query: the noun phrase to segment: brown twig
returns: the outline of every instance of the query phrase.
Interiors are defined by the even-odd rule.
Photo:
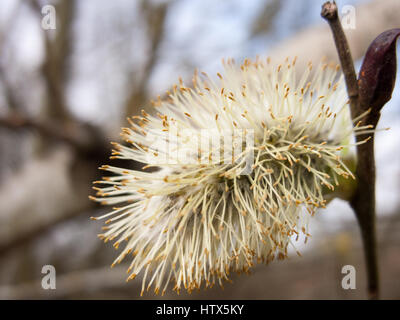
[[[61,216],[55,217],[48,221],[45,221],[33,226],[29,231],[19,234],[14,238],[6,242],[0,242],[0,257],[3,257],[9,253],[17,249],[27,245],[31,243],[36,239],[44,234],[53,228],[62,224],[63,222],[71,220],[81,215],[85,215],[87,218],[87,212],[88,212],[96,207],[89,201],[80,208],[64,212]]]
[[[102,158],[104,154],[108,154],[109,150],[109,145],[97,129],[89,124],[83,124],[76,122],[67,123],[61,122],[55,120],[50,122],[37,120],[27,117],[17,112],[13,112],[5,116],[0,116],[0,126],[14,130],[19,129],[33,129],[47,139],[54,140],[68,144],[83,158]]]
[[[57,275],[57,290],[43,290],[40,279],[12,286],[0,286],[0,299],[66,299],[82,296],[93,296],[95,293],[101,296],[101,292],[109,292],[113,290],[118,290],[141,291],[138,284],[124,287],[126,275],[124,266],[117,266],[112,269],[108,266],[103,266],[95,269],[79,270]]]
[[[358,88],[357,79],[354,66],[353,61],[348,43],[340,22],[338,15],[337,7],[335,2],[331,3],[327,2],[322,6],[321,16],[328,21],[330,27],[332,32],[342,68],[346,84],[348,94],[350,101],[351,110],[352,114],[352,118],[356,118],[356,113],[358,113]]]
[[[137,85],[134,85],[127,96],[126,103],[124,109],[127,116],[134,115],[137,111],[138,106],[141,106],[145,104],[147,99],[147,85],[157,63],[159,49],[164,36],[163,29],[169,6],[169,3],[154,6],[145,1],[142,1],[142,7],[145,19],[146,19],[146,24],[150,46],[150,50],[148,58],[143,67],[143,75],[137,83]]]
[[[356,215],[361,230],[367,267],[368,285],[368,294],[370,299],[377,299],[379,295],[379,283],[377,257],[376,240],[375,205],[375,169],[374,146],[374,135],[372,134],[370,141],[357,146],[357,167],[356,172],[357,186],[350,203]],[[353,119],[363,112],[366,106],[362,106],[359,101],[358,84],[350,49],[339,19],[336,3],[326,2],[322,7],[321,16],[327,20],[332,31],[335,43],[345,78],[348,94],[350,101],[351,115]],[[373,119],[370,115],[367,122],[375,127],[379,119],[379,115],[375,115]],[[356,137],[358,142],[364,140],[366,137],[361,135]]]
[[[65,85],[68,79],[70,69],[68,65],[71,54],[72,45],[73,41],[72,36],[72,30],[76,7],[76,0],[63,0],[58,2],[56,6],[57,18],[57,29],[53,40],[47,30],[42,30],[45,53],[45,57],[40,70],[43,78],[46,89],[46,102],[44,111],[46,116],[53,119],[58,119],[68,121],[75,120],[66,104],[65,97]],[[42,6],[38,0],[32,0],[28,2],[37,17],[41,19],[41,8]]]

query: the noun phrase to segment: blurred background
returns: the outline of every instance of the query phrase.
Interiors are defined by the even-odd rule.
[[[100,177],[99,165],[109,162],[110,141],[119,141],[120,126],[127,126],[126,115],[136,115],[142,109],[151,110],[149,101],[165,93],[180,76],[189,84],[195,67],[214,75],[219,71],[221,58],[233,57],[237,61],[248,58],[271,56],[276,62],[297,55],[300,69],[311,59],[316,65],[322,57],[337,60],[330,30],[320,16],[321,0],[129,0],[53,0],[1,0],[0,5],[0,299],[139,299],[141,278],[125,283],[127,262],[110,270],[110,264],[118,254],[110,244],[104,244],[95,236],[101,232],[102,222],[93,222],[88,219],[107,210],[88,200],[92,182]],[[218,287],[192,294],[167,292],[166,299],[364,299],[366,282],[360,235],[352,212],[346,202],[334,200],[326,210],[318,212],[311,222],[312,237],[306,245],[298,244],[302,257],[292,254],[288,260],[257,266],[250,276],[232,276],[233,284],[227,283],[224,290]],[[379,126],[392,130],[376,133],[379,260],[383,298],[400,299],[400,183],[400,80],[399,75],[393,98],[384,108]],[[339,11],[347,12],[346,5],[354,6],[354,17],[347,15],[342,19],[355,18],[355,28],[346,30],[357,69],[370,42],[385,29],[400,27],[400,0],[338,0]],[[54,265],[57,273],[56,290],[44,290],[41,286],[43,265]],[[353,265],[357,273],[356,290],[342,290],[343,265]],[[56,30],[42,29],[42,7],[49,4],[56,9]],[[141,299],[160,299],[150,292]]]

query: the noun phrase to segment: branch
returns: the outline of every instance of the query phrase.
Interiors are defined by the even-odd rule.
[[[45,57],[41,67],[41,73],[46,86],[46,106],[45,111],[47,116],[53,119],[65,120],[68,121],[74,119],[65,103],[64,90],[68,75],[68,63],[73,41],[72,40],[72,28],[76,5],[75,0],[63,0],[58,2],[56,6],[57,18],[57,28],[54,40],[51,40],[49,31],[43,29],[43,34],[45,53]],[[32,0],[28,2],[38,18],[41,18],[41,5],[38,0]]]
[[[36,224],[30,229],[26,232],[21,232],[14,238],[6,242],[0,242],[0,256],[4,256],[9,253],[27,244],[31,243],[40,236],[41,236],[47,231],[63,223],[64,222],[72,219],[95,208],[95,205],[88,201],[85,205],[78,209],[74,209],[63,213],[59,216],[52,217],[52,219]]]
[[[57,276],[57,290],[43,290],[39,279],[38,280],[27,283],[20,284],[16,286],[0,286],[0,299],[36,299],[40,298],[55,299],[60,299],[73,298],[82,294],[93,295],[93,292],[99,294],[105,291],[109,291],[113,289],[119,289],[125,285],[125,289],[132,290],[132,285],[128,287],[125,283],[126,273],[124,267],[119,266],[112,269],[108,266],[104,266],[97,269],[81,270],[64,274]]]
[[[342,28],[341,23],[338,17],[338,13],[336,3],[334,2],[332,3],[328,2],[322,7],[321,16],[328,21],[330,28],[331,28],[337,50],[344,75],[348,94],[350,101],[351,110],[353,119],[358,115],[358,89],[357,78],[349,46],[346,37]]]
[[[31,118],[26,117],[19,113],[15,112],[5,116],[0,117],[0,126],[1,126],[11,129],[31,129],[35,130],[47,139],[60,141],[69,145],[83,158],[93,158],[98,159],[109,153],[109,145],[100,133],[98,129],[88,124],[82,124],[75,122],[67,123],[55,121],[48,122],[35,120]]]
[[[150,5],[144,0],[142,4],[144,14],[147,20],[146,20],[148,36],[150,43],[150,51],[149,56],[143,68],[143,76],[138,83],[138,85],[133,87],[131,91],[128,95],[125,107],[125,115],[130,116],[136,113],[137,108],[145,103],[147,98],[146,89],[147,85],[157,61],[160,44],[162,43],[164,24],[169,4],[168,2],[154,7]]]
[[[4,95],[5,101],[10,110],[16,111],[20,109],[20,104],[18,100],[19,100],[15,90],[14,89],[9,81],[8,81],[4,67],[0,65],[0,82],[2,85],[4,89]]]
[[[4,59],[4,56],[0,56],[0,82],[4,89],[4,97],[7,104],[9,108],[15,111],[18,110],[20,105],[19,101],[18,96],[11,83],[8,79],[6,70],[5,66],[13,63],[7,59]],[[4,49],[10,38],[10,34],[7,30],[11,29],[13,25],[17,18],[21,4],[21,2],[17,2],[17,5],[15,5],[13,11],[9,14],[7,19],[4,24],[3,30],[0,30],[0,51],[1,53],[5,51]]]
[[[373,133],[369,142],[357,145],[357,167],[356,172],[357,186],[350,203],[356,215],[361,230],[367,267],[368,287],[369,299],[377,299],[379,296],[379,283],[376,242],[375,203],[375,169],[374,146],[374,135]],[[350,101],[351,114],[353,119],[359,115],[362,111],[360,106],[357,79],[349,47],[339,19],[336,3],[326,2],[322,7],[321,16],[327,20],[332,31],[335,43],[345,78],[348,94]],[[357,135],[357,142],[360,142],[365,138]]]

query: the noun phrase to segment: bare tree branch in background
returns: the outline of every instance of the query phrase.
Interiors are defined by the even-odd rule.
[[[20,102],[15,91],[15,90],[7,77],[6,70],[5,66],[2,65],[2,61],[0,59],[0,83],[3,87],[3,91],[5,96],[6,103],[11,110],[16,111],[21,109]],[[17,2],[17,4],[14,8],[12,12],[7,20],[4,24],[3,30],[0,30],[0,52],[2,51],[9,39],[7,29],[11,27],[12,23],[18,14],[20,7],[20,2]]]
[[[65,87],[68,76],[68,70],[69,58],[71,54],[72,44],[73,43],[72,34],[73,23],[76,9],[76,4],[75,0],[62,0],[57,2],[56,6],[57,18],[57,27],[54,39],[50,39],[50,34],[47,30],[43,30],[43,34],[45,49],[45,58],[43,62],[41,70],[46,86],[46,97],[45,112],[46,116],[55,119],[60,119],[66,121],[71,121],[71,115],[69,110],[66,105],[65,98]],[[38,0],[31,0],[32,9],[39,17],[41,13],[41,6]]]
[[[164,3],[157,5],[153,5],[147,1],[141,1],[142,11],[146,20],[146,28],[148,36],[149,46],[149,55],[145,64],[143,67],[143,77],[140,79],[132,79],[132,83],[137,84],[132,86],[131,90],[128,94],[124,110],[126,115],[129,116],[136,114],[138,109],[147,103],[148,96],[147,93],[147,86],[150,78],[157,63],[158,54],[159,48],[162,42],[165,19],[167,14],[169,3]]]
[[[0,242],[0,256],[3,256],[29,243],[33,240],[39,237],[49,230],[64,222],[76,217],[95,208],[95,204],[91,202],[87,202],[87,207],[81,206],[77,209],[70,210],[66,210],[59,216],[55,215],[48,220],[45,221],[41,220],[32,228],[25,230],[25,232],[21,232],[13,238]]]
[[[40,70],[44,81],[46,90],[45,95],[44,116],[41,121],[26,117],[21,112],[8,115],[0,119],[0,124],[11,129],[29,128],[37,130],[44,139],[55,139],[71,145],[83,159],[94,156],[95,160],[103,159],[105,154],[109,153],[109,144],[102,135],[99,129],[87,123],[82,123],[72,116],[69,108],[66,103],[66,85],[68,80],[69,74],[68,70],[72,51],[73,35],[73,25],[77,4],[75,0],[61,0],[56,3],[57,21],[57,27],[54,37],[51,37],[51,33],[47,30],[43,30],[42,36],[44,40],[45,56]],[[18,108],[19,102],[16,98],[13,89],[8,84],[1,69],[0,70],[1,78],[3,78],[7,100],[10,107],[14,110],[21,110]],[[39,0],[31,0],[28,3],[36,16],[41,19],[41,10],[42,6]]]
[[[20,105],[21,103],[18,98],[14,89],[11,84],[8,80],[3,66],[0,65],[0,82],[2,85],[6,103],[7,103],[8,108],[14,111],[18,111],[21,107]]]
[[[282,4],[282,0],[269,0],[266,1],[263,9],[255,20],[252,25],[251,32],[251,36],[257,36],[261,34],[265,34],[269,32],[272,26],[273,21],[280,9]]]
[[[35,130],[47,139],[65,143],[73,147],[80,157],[85,158],[93,156],[101,158],[101,154],[105,154],[109,152],[109,148],[108,145],[102,137],[91,131],[91,127],[81,123],[68,123],[55,120],[50,122],[42,120],[37,120],[23,116],[21,113],[14,112],[4,116],[0,116],[0,126],[15,130],[22,129],[31,129]]]

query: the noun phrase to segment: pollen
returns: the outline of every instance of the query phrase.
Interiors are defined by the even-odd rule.
[[[147,170],[132,170],[106,165],[99,168],[112,174],[96,182],[97,195],[88,198],[112,207],[108,213],[91,219],[104,220],[107,226],[98,237],[104,241],[115,241],[114,246],[120,253],[112,265],[127,259],[128,281],[141,274],[142,294],[153,286],[155,293],[164,293],[171,282],[178,293],[184,287],[189,293],[203,286],[208,288],[227,280],[232,272],[249,272],[256,262],[266,263],[287,258],[289,246],[294,246],[292,239],[307,239],[311,236],[308,232],[309,219],[326,205],[328,196],[334,193],[341,177],[354,178],[344,159],[349,156],[354,145],[367,142],[369,138],[356,143],[353,136],[373,132],[373,128],[361,122],[366,114],[360,116],[353,127],[343,77],[339,68],[326,64],[314,66],[310,63],[303,76],[296,77],[296,58],[278,64],[258,58],[254,63],[247,58],[240,67],[230,59],[223,63],[224,71],[212,79],[204,73],[196,71],[192,80],[196,89],[184,88],[182,78],[172,89],[167,100],[156,99],[157,111],[155,115],[142,111],[141,115],[128,118],[130,128],[122,129],[126,145],[114,144],[113,157],[144,163]]]

